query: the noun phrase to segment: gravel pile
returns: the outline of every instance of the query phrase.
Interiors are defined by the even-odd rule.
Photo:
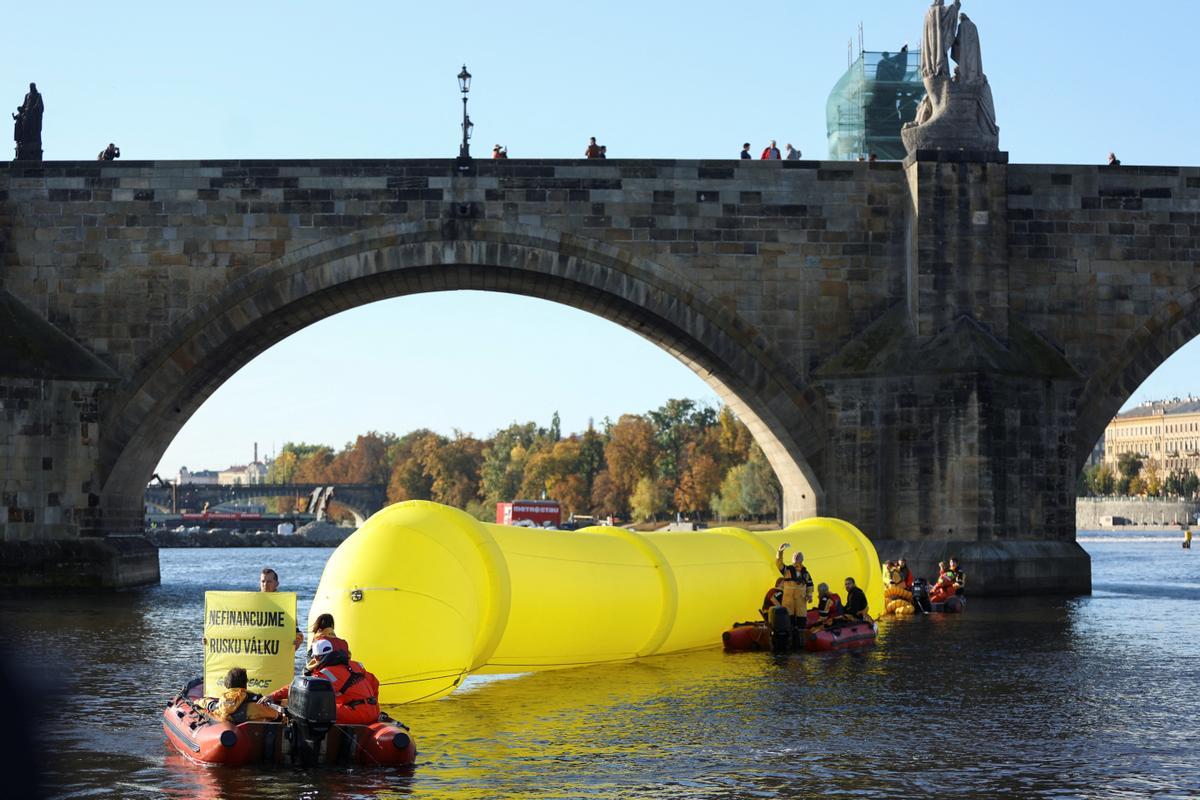
[[[333,545],[337,545],[350,535],[355,529],[351,527],[343,527],[324,521],[313,521],[297,529],[294,535],[302,537],[309,542]]]

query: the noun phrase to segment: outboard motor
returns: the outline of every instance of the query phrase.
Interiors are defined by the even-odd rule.
[[[332,684],[326,679],[302,675],[296,677],[290,686],[287,709],[289,721],[288,733],[292,746],[293,761],[298,760],[305,766],[311,766],[317,762],[323,740],[336,721],[336,700]]]
[[[771,607],[767,621],[771,634],[771,643],[773,652],[789,652],[792,648],[792,639],[793,635],[791,618],[787,608],[780,606]]]
[[[918,578],[913,581],[912,592],[914,606],[919,610],[928,613],[932,611],[932,605],[929,599],[929,586],[927,582],[924,578]]]

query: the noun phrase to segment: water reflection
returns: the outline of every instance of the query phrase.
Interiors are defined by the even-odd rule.
[[[252,588],[262,564],[278,567],[287,587],[311,597],[325,554],[309,551],[221,552],[163,551],[164,585],[144,592],[115,595],[40,594],[3,597],[4,608],[20,620],[27,660],[66,688],[69,702],[50,705],[45,718],[53,743],[50,781],[60,797],[347,798],[641,797],[658,798],[830,797],[951,792],[958,798],[1013,796],[1078,797],[1193,797],[1200,793],[1200,762],[1191,739],[1200,705],[1193,692],[1198,683],[1196,603],[1189,595],[1141,588],[1194,584],[1195,562],[1180,558],[1177,544],[1090,542],[1098,591],[1094,597],[1071,600],[973,601],[966,615],[935,615],[885,622],[873,650],[817,655],[724,654],[717,649],[621,664],[503,678],[480,678],[445,700],[391,710],[413,728],[421,754],[411,774],[357,768],[323,771],[198,768],[169,750],[158,723],[162,700],[200,664],[199,622],[204,588]],[[246,563],[245,575],[229,570],[228,563]]]

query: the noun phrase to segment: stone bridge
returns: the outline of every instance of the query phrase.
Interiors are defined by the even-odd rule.
[[[968,562],[976,590],[1089,589],[1090,563],[1074,540],[1074,481],[1085,457],[1111,416],[1144,378],[1200,329],[1200,169],[1007,164],[1005,154],[933,151],[899,163],[712,161],[365,160],[323,161],[17,162],[0,167],[0,449],[6,554],[29,560],[29,541],[96,550],[98,537],[141,529],[142,494],[160,456],[184,423],[219,385],[262,351],[308,324],[357,305],[406,294],[464,289],[519,293],[573,306],[634,330],[693,368],[745,419],[781,479],[787,520],[820,513],[852,520],[889,556],[903,550],[923,569],[953,550]],[[149,571],[114,581],[153,580]]]
[[[317,490],[321,490],[330,501],[344,506],[360,524],[387,504],[386,486],[379,484],[238,484],[161,484],[147,486],[144,493],[144,502],[172,511],[187,509],[195,511],[207,505],[212,506],[231,501],[285,497],[311,500]]]

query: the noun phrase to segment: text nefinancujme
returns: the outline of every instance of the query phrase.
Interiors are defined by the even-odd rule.
[[[247,611],[225,610],[208,610],[208,625],[213,626],[277,627],[285,627],[285,613],[281,611]]]

